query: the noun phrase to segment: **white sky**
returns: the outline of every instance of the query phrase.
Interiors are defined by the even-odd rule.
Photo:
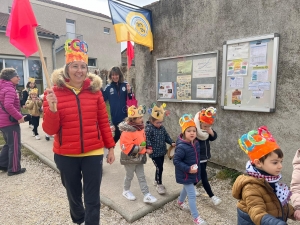
[[[110,13],[108,5],[108,0],[51,0],[54,1],[59,2],[70,5],[96,12],[101,13],[105,15],[110,16]],[[141,7],[149,4],[153,2],[159,1],[157,0],[122,0],[122,1],[130,3],[134,5],[141,6]],[[126,42],[122,42],[124,43],[121,43],[121,51],[122,51],[127,47]]]

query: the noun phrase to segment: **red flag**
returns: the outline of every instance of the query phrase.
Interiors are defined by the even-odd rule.
[[[127,41],[127,63],[128,63],[127,65],[128,69],[129,69],[132,63],[132,59],[134,58],[134,49],[132,43],[131,45],[131,41]]]
[[[34,28],[38,25],[34,14],[31,6],[29,0],[14,0],[9,20],[7,25],[6,34],[10,39],[10,43],[20,50],[27,57],[38,51],[38,47],[35,38],[35,30]]]

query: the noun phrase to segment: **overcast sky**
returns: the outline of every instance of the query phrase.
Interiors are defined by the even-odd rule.
[[[108,5],[108,0],[51,0],[54,1],[59,2],[70,5],[96,12],[104,14],[108,16],[110,16],[110,13]],[[149,4],[153,2],[159,1],[157,0],[122,0],[124,1],[141,7]],[[122,51],[127,47],[126,42],[122,42],[124,43],[121,43],[121,51]]]

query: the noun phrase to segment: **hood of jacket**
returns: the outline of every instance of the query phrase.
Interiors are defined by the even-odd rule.
[[[120,131],[123,131],[134,132],[138,130],[134,127],[128,124],[128,123],[124,121],[122,122],[117,126],[119,127]]]
[[[84,82],[84,86],[88,84],[88,88],[92,91],[90,92],[95,92],[100,91],[100,90],[102,86],[102,79],[98,76],[94,74],[90,73],[88,73],[87,77]],[[61,69],[54,70],[51,76],[51,80],[53,84],[54,85],[61,88],[66,86],[67,81],[68,81],[64,76],[64,68],[59,68]]]

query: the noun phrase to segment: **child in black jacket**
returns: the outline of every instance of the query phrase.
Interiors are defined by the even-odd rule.
[[[213,125],[216,114],[216,109],[212,107],[208,107],[210,108],[205,108],[203,109],[195,115],[194,120],[195,123],[197,128],[197,138],[199,139],[200,145],[200,158],[201,176],[202,184],[207,194],[208,194],[212,201],[214,205],[219,205],[222,201],[220,198],[214,195],[211,189],[211,187],[208,181],[206,169],[207,165],[207,161],[211,158],[210,147],[210,141],[213,141],[217,139],[217,133],[213,130],[211,126]],[[196,196],[200,195],[196,188],[196,184],[195,183],[195,188]]]

